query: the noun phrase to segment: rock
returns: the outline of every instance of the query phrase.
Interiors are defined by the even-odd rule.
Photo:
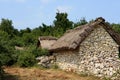
[[[55,59],[54,56],[39,56],[41,57],[37,57],[36,60],[38,60],[38,63],[39,65],[44,67],[47,68],[52,67],[50,66],[54,63]]]

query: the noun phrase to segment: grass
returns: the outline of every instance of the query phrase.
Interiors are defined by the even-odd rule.
[[[4,69],[7,75],[6,77],[8,77],[4,80],[102,80],[102,79],[92,76],[83,76],[70,72],[60,71],[62,70],[56,69],[47,69],[33,68],[26,68],[12,67],[8,67],[4,68]]]

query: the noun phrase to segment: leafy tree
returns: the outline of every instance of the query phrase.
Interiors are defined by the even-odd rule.
[[[19,35],[19,31],[13,27],[12,22],[12,20],[6,19],[2,18],[4,19],[1,19],[0,28],[0,30],[5,32],[8,33],[10,38],[12,38],[17,35],[18,36]]]
[[[26,46],[33,44],[31,45],[35,44],[35,43],[37,39],[32,33],[24,33],[22,37],[22,41],[25,47]]]
[[[120,24],[116,24],[114,23],[110,25],[112,26],[112,27],[116,32],[120,33]]]
[[[88,23],[85,18],[81,18],[80,21],[79,21],[75,23],[74,24],[74,28]]]
[[[26,29],[20,30],[20,36],[23,36],[24,33],[31,33],[32,30],[31,29],[27,27]]]
[[[8,33],[9,34],[13,33],[13,30],[12,21],[7,19],[2,19],[0,26],[0,30],[2,30]]]
[[[53,29],[54,31],[53,36],[58,37],[58,38],[62,36],[63,35],[65,31],[64,32],[63,28],[56,28],[58,29]]]
[[[56,20],[54,20],[53,25],[47,25],[43,23],[42,24],[42,25],[37,28],[33,29],[31,33],[32,33],[32,35],[37,37],[38,39],[38,36],[52,36],[59,37],[63,35],[66,30],[73,28],[73,22],[71,21],[67,18],[68,14],[66,13],[56,13],[56,18],[55,16]]]
[[[68,15],[67,13],[58,13],[60,12],[56,13],[56,18],[55,16],[56,20],[54,20],[54,24],[56,29],[61,28],[62,28],[64,32],[68,29],[71,29],[72,28],[73,22],[71,21],[69,21],[68,17],[67,19]]]
[[[7,65],[8,66],[12,65],[16,62],[16,58],[13,48],[12,49],[9,45],[5,46],[7,45],[2,45],[0,42],[0,61],[2,65]]]
[[[10,43],[11,40],[8,33],[4,31],[1,31],[0,29],[0,61],[2,65],[11,65],[15,63],[16,61],[15,62],[14,51],[14,46],[11,46]]]

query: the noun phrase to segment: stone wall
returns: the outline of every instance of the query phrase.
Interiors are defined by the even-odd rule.
[[[97,26],[95,30],[81,43],[79,48],[77,50],[73,51],[63,51],[56,53],[55,52],[56,58],[56,62],[62,70],[63,69],[69,71],[78,72],[76,73],[81,73],[81,72],[93,74],[97,76],[113,77],[113,76],[120,68],[120,61],[118,56],[119,52],[118,47],[119,47],[116,43],[111,37],[105,30],[102,26]]]

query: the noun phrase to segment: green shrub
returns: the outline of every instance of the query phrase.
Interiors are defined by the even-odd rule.
[[[49,54],[48,50],[47,49],[43,49],[39,48],[41,49],[37,48],[39,49],[33,49],[32,52],[35,56],[36,57],[45,55],[46,56],[50,55]]]
[[[4,45],[0,44],[0,60],[2,65],[7,65],[8,66],[13,65],[16,61],[15,62],[15,57],[13,55],[15,54],[13,48],[12,48],[9,46]]]
[[[13,63],[11,63],[12,60],[11,55],[5,54],[0,54],[0,60],[2,65],[6,65],[8,66]]]
[[[17,62],[20,67],[29,67],[33,66],[36,62],[35,57],[32,53],[25,51],[21,53],[20,54],[18,57],[18,58]]]
[[[0,61],[0,80],[2,80],[4,72],[2,68],[2,65]]]

